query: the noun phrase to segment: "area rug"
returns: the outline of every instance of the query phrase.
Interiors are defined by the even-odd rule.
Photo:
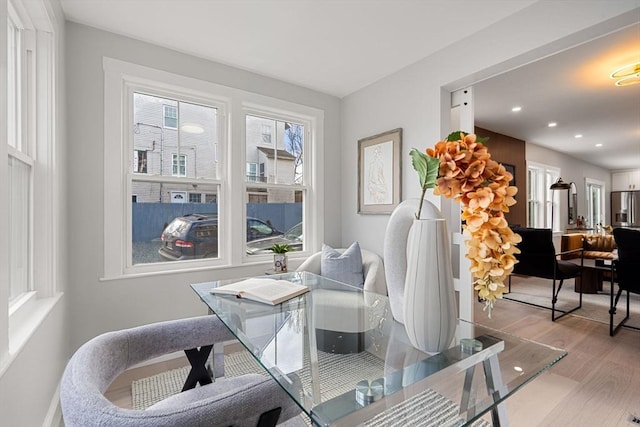
[[[511,293],[505,294],[505,298],[524,303],[534,304],[551,308],[552,280],[526,276],[512,275]],[[610,288],[610,282],[604,281],[603,290],[595,294],[583,294],[582,308],[569,315],[609,324]],[[558,296],[556,307],[562,310],[570,309],[578,305],[580,295],[574,291],[574,279],[566,280]],[[630,316],[625,325],[640,327],[640,295],[631,293],[629,297],[630,303]],[[620,322],[626,311],[626,296],[624,292],[617,305],[617,312],[614,319],[615,324]]]
[[[190,370],[189,366],[184,367],[171,370],[149,377],[132,381],[132,408],[140,410],[144,409],[170,396],[181,392],[182,388]],[[224,356],[225,370],[225,375],[230,376],[239,376],[244,374],[253,373],[267,375],[262,367],[260,367],[253,357],[247,351],[240,351]]]
[[[434,426],[460,425],[459,406],[443,396],[431,390],[426,390],[411,398],[392,407],[365,423],[367,427],[418,426]],[[371,372],[378,372],[384,362],[367,352],[347,355],[338,355],[319,352],[319,366],[330,366],[332,369],[320,369],[319,373],[323,387],[321,391],[324,401],[339,396],[348,391],[353,390],[356,383]],[[165,398],[180,392],[191,367],[182,367],[132,382],[132,408],[142,410]],[[225,355],[225,376],[237,376],[249,373],[267,375],[250,354],[246,350]],[[308,374],[300,373],[299,378],[304,385],[312,380]],[[487,427],[491,425],[482,419],[473,423],[473,427]],[[305,415],[301,416],[308,425],[312,425]]]

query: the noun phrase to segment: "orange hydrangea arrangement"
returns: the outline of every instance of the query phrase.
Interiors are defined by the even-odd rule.
[[[513,178],[503,165],[491,159],[488,149],[484,144],[488,138],[480,138],[473,134],[454,132],[444,140],[436,143],[434,148],[426,148],[426,153],[414,149],[410,151],[414,168],[419,173],[422,190],[422,196],[417,218],[419,218],[425,193],[428,188],[435,188],[434,194],[452,198],[462,205],[463,232],[466,237],[467,257],[471,262],[471,272],[474,279],[474,288],[490,313],[496,300],[501,298],[506,288],[504,282],[511,273],[516,262],[515,255],[520,251],[515,245],[521,241],[521,237],[510,229],[504,215],[516,201],[514,197],[517,192],[517,187],[508,185]]]

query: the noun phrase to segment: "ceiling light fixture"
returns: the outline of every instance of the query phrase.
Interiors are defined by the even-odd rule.
[[[577,138],[581,138],[584,136],[581,134],[577,134],[573,137]]]
[[[615,84],[617,86],[627,86],[640,83],[640,62],[624,66],[613,72],[610,77],[617,80]]]
[[[191,123],[186,123],[181,126],[181,130],[187,133],[196,134],[202,134],[204,131],[203,127],[197,124]]]
[[[549,124],[548,122],[548,127],[556,127],[557,125],[557,123],[555,122],[550,122]]]
[[[510,110],[513,112],[519,112],[523,109],[521,107],[517,106],[515,107],[514,107]]]
[[[604,145],[602,143],[599,143],[595,144],[595,147],[601,147]]]

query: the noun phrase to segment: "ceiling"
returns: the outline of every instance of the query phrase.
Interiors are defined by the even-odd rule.
[[[532,4],[536,0],[484,0],[478,1],[416,0],[61,0],[67,19],[278,79],[339,97],[344,97],[490,25]],[[637,168],[640,163],[640,85],[624,88],[615,87],[607,76],[616,66],[620,54],[634,52],[635,60],[640,60],[640,28],[636,26],[626,31],[585,45],[480,83],[475,87],[476,121],[479,126],[555,149],[608,169]],[[517,116],[509,112],[516,103],[523,108]],[[559,124],[552,131],[545,125],[552,120]],[[456,30],[451,32],[451,22],[455,17]],[[579,141],[573,137],[578,132],[584,135]],[[624,43],[627,48],[618,52],[616,48]],[[593,145],[598,142],[604,145],[598,149]]]
[[[640,24],[636,24],[562,52],[474,85],[475,124],[481,127],[553,149],[610,170],[640,168],[640,84],[619,88],[608,75],[622,66],[640,61]],[[510,111],[517,106],[523,109],[518,112]],[[547,127],[550,122],[558,123],[556,127]]]

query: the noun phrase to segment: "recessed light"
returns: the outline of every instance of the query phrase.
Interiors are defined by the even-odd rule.
[[[557,123],[555,122],[550,122],[549,124],[548,122],[548,127],[556,127],[557,125]]]
[[[601,147],[604,145],[601,143],[597,143],[599,144],[595,144],[595,147]]]
[[[518,106],[514,107],[510,110],[513,112],[520,112],[522,109],[522,107]]]
[[[581,134],[577,134],[573,137],[577,138],[581,138],[584,136]]]

